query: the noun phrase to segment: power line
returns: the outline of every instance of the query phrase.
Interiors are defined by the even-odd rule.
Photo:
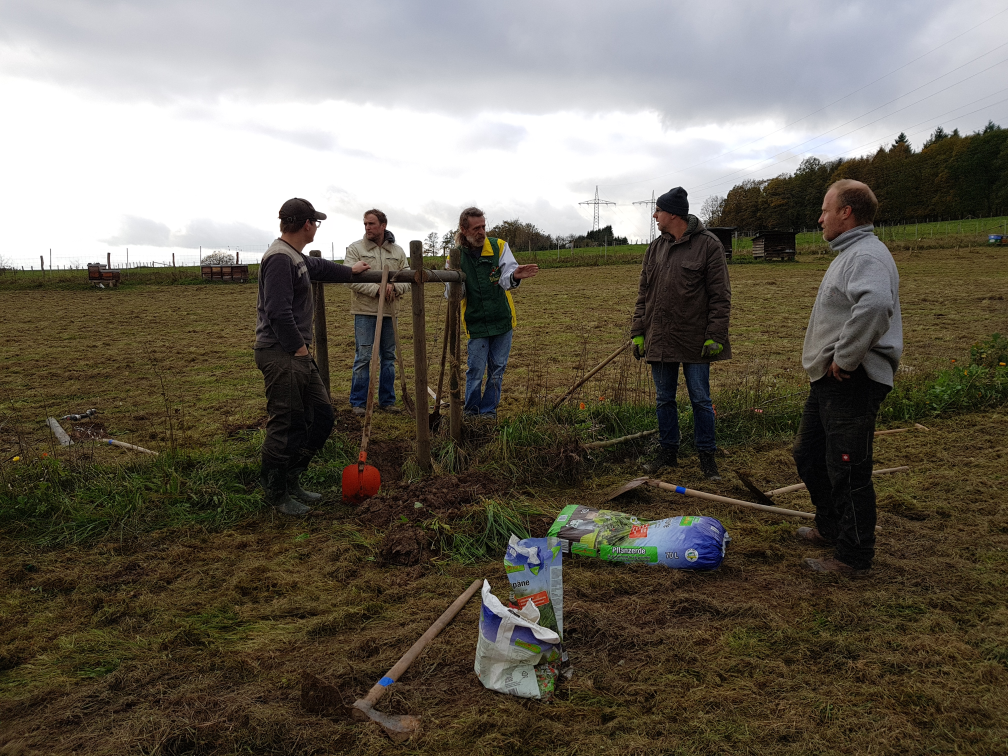
[[[653,189],[651,200],[636,201],[631,204],[636,205],[644,205],[648,206],[648,210],[650,217],[650,232],[649,243],[654,241],[656,237],[656,223],[654,217],[656,202]]]
[[[619,184],[609,185],[610,188],[634,185],[660,179],[671,175],[675,175],[707,163],[753,145],[788,128],[793,125],[821,112],[907,67],[974,30],[988,23],[999,15],[1008,12],[1007,7],[987,19],[970,28],[912,60],[867,84],[852,91],[840,98],[774,131],[768,133],[751,142],[736,147],[704,160],[681,169],[677,169],[653,178]],[[921,86],[925,86],[1001,48],[1003,44],[949,71]],[[915,89],[903,95],[912,93]],[[896,100],[892,100],[881,107]]]
[[[593,231],[599,230],[600,224],[599,209],[600,205],[614,205],[617,203],[599,199],[598,185],[596,186],[595,195],[593,200],[584,201],[577,203],[580,205],[593,205],[594,209],[593,218]]]

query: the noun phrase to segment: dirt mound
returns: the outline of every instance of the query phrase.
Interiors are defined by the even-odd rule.
[[[421,528],[411,525],[400,523],[392,526],[386,533],[379,547],[380,562],[384,565],[413,566],[426,561],[430,555],[430,536]]]
[[[420,481],[401,488],[392,488],[362,503],[356,511],[357,518],[365,525],[382,528],[395,524],[417,524],[434,517],[444,521],[450,521],[463,515],[471,504],[481,498],[494,496],[504,490],[505,486],[499,480],[478,472],[467,472],[457,476],[452,475]]]
[[[376,439],[372,438],[369,443],[367,463],[377,467],[380,474],[383,487],[400,481],[402,477],[402,469],[406,456],[411,452],[411,445],[405,441]]]

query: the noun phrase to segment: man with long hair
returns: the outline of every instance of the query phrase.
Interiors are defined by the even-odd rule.
[[[470,207],[462,211],[455,237],[456,244],[461,250],[461,268],[466,276],[462,318],[468,336],[466,385],[464,411],[465,416],[496,419],[501,393],[502,380],[512,344],[513,329],[516,323],[516,313],[511,293],[524,279],[533,277],[539,272],[536,264],[518,265],[506,241],[486,236],[486,217],[480,208]],[[483,387],[484,374],[487,381]]]

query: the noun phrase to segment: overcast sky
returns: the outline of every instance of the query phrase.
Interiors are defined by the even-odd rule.
[[[199,250],[242,247],[250,261],[277,235],[277,209],[289,196],[304,196],[329,215],[313,245],[337,255],[362,234],[361,211],[383,208],[400,243],[450,229],[464,206],[477,203],[492,223],[517,216],[552,234],[586,232],[592,223],[591,208],[577,204],[595,193],[618,204],[602,210],[602,223],[633,239],[648,236],[648,212],[632,203],[681,184],[689,191],[692,211],[745,178],[767,178],[792,169],[807,155],[829,158],[865,154],[905,130],[917,149],[937,124],[969,133],[992,120],[1008,127],[1008,4],[983,0],[708,2],[527,2],[252,0],[0,1],[0,176],[0,208],[7,236],[0,257],[27,267],[52,252],[54,264],[85,264],[112,254],[114,264],[129,260],[195,261]]]

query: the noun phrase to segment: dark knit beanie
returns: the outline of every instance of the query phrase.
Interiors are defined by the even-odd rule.
[[[689,206],[686,190],[681,187],[676,187],[657,198],[656,205],[659,209],[684,219],[688,216]]]

